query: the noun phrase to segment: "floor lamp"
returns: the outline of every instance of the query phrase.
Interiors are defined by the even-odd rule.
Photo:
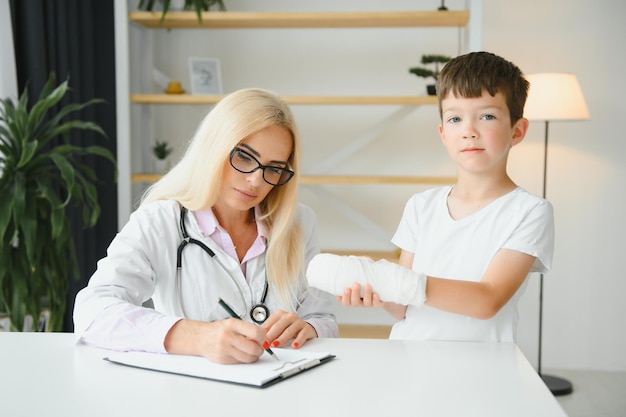
[[[575,75],[568,73],[544,73],[540,74],[531,74],[526,77],[531,84],[524,112],[524,116],[531,121],[545,121],[543,180],[542,197],[546,198],[547,173],[548,135],[549,122],[557,121],[586,120],[590,118],[588,110],[579,84]],[[539,310],[538,366],[538,372],[543,381],[554,395],[565,395],[573,392],[573,386],[568,380],[555,376],[543,374],[541,366],[542,354],[543,290],[543,273],[540,277]]]

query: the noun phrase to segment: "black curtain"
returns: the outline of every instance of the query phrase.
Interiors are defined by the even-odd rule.
[[[80,115],[81,119],[95,122],[101,126],[107,135],[106,139],[91,132],[74,132],[70,139],[78,144],[95,144],[106,147],[116,154],[115,81],[114,8],[113,1],[92,0],[10,0],[19,94],[28,86],[30,104],[34,103],[51,72],[56,73],[57,84],[69,78],[69,91],[62,104],[83,103],[93,98],[103,98],[106,103],[87,107]],[[83,161],[94,169],[98,179],[98,198],[102,213],[96,226],[84,230],[81,209],[71,208],[69,212],[77,253],[80,273],[78,277],[68,277],[70,287],[63,331],[73,331],[72,312],[76,293],[87,284],[89,278],[95,270],[97,261],[105,255],[107,247],[117,231],[117,187],[114,181],[114,169],[111,163],[102,158],[88,157]]]

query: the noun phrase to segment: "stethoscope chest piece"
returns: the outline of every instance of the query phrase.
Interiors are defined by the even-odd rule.
[[[267,319],[269,315],[269,309],[263,304],[255,304],[251,309],[250,314],[251,318],[255,323],[260,324],[264,323]]]

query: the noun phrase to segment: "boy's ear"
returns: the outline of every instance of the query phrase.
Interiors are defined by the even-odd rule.
[[[513,134],[511,144],[512,147],[520,143],[524,138],[527,132],[529,125],[529,120],[525,118],[521,118],[513,125]]]

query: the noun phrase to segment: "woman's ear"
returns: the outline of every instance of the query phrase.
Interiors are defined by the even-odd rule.
[[[511,143],[511,147],[512,147],[520,143],[524,138],[528,130],[529,124],[528,119],[522,117],[514,124],[513,129],[513,134]]]

